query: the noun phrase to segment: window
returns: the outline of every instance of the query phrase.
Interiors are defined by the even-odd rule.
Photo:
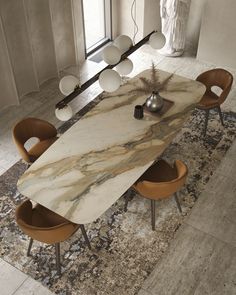
[[[100,47],[111,40],[111,5],[110,0],[83,0],[83,8],[84,26],[85,40],[86,56],[96,51]]]

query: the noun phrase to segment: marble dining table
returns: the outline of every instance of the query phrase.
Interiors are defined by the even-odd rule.
[[[93,222],[112,206],[163,152],[180,130],[205,91],[205,86],[199,82],[179,76],[174,74],[165,91],[159,92],[163,97],[173,102],[171,108],[161,116],[145,113],[143,119],[139,120],[135,119],[133,115],[135,105],[143,104],[148,96],[135,91],[141,84],[140,77],[150,78],[152,70],[146,70],[128,81],[113,93],[104,93],[101,101],[63,134],[59,138],[20,178],[17,185],[19,192],[30,199],[42,205],[75,223],[82,224]],[[160,82],[172,74],[159,70]]]

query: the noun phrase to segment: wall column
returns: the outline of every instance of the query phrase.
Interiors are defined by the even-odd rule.
[[[41,84],[48,79],[58,77],[60,72],[68,67],[77,65],[84,60],[83,35],[83,26],[82,19],[81,0],[0,0],[0,64],[1,68],[0,83],[1,90],[0,97],[0,107],[1,109],[10,105],[16,105],[20,103],[20,98],[26,94],[34,91],[38,91]]]

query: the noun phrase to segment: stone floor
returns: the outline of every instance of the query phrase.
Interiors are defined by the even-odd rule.
[[[40,92],[29,94],[22,98],[20,106],[12,106],[6,109],[0,111],[0,175],[4,172],[20,159],[11,138],[11,130],[15,123],[22,118],[32,116],[47,120],[58,127],[62,124],[57,119],[54,114],[55,105],[62,97],[58,89],[59,80],[53,79],[43,85]],[[139,72],[151,66],[153,60],[159,69],[171,72],[190,78],[194,79],[202,72],[215,67],[215,65],[197,61],[194,57],[189,54],[176,58],[168,58],[160,55],[148,45],[144,45],[141,49],[130,56],[134,63],[134,69],[130,76],[134,76]],[[1,295],[20,294],[50,294],[50,292],[33,280],[4,261],[0,259],[0,277]],[[71,105],[75,113],[84,106],[102,91],[97,82],[90,88],[76,98]],[[103,66],[103,63],[99,64],[91,62],[87,62],[82,68],[81,80],[84,81],[91,76]],[[236,112],[236,89],[234,84],[231,92],[222,109]],[[185,235],[190,240],[185,242],[187,246],[191,246],[191,233],[193,224],[186,224],[180,233],[187,231]],[[152,289],[148,289],[147,284],[144,285],[143,294],[185,294],[183,293],[156,293],[156,285],[154,284]],[[70,68],[65,73],[78,73],[77,68]],[[207,235],[197,229],[198,233],[195,238]],[[231,69],[224,67],[230,71],[236,79],[236,70]],[[231,250],[236,245],[228,245]],[[206,242],[211,238],[205,237]],[[197,294],[204,294],[199,290]],[[230,255],[230,249],[226,254]],[[213,194],[209,192],[209,197]],[[217,246],[219,250],[222,246]],[[215,293],[205,293],[209,295]],[[194,209],[195,212],[200,209]],[[192,253],[186,253],[187,256]],[[184,259],[181,262],[186,263]],[[185,293],[189,295],[194,293]],[[224,293],[228,295],[233,293]],[[176,248],[178,246],[175,241]],[[216,257],[216,262],[219,262]]]
[[[200,295],[204,294],[213,295],[231,295],[236,294],[236,208],[235,193],[236,195],[236,183],[235,179],[236,169],[236,140],[211,178],[207,184],[205,190],[200,196],[196,204],[188,217],[177,233],[168,250],[163,256],[154,270],[145,282],[138,295],[174,295],[178,294],[185,295]]]
[[[19,295],[34,295],[32,294],[39,295],[46,295],[53,294],[53,293],[39,283],[6,262],[4,260],[0,259],[0,283],[1,289],[0,294],[3,295],[12,295],[10,294]]]

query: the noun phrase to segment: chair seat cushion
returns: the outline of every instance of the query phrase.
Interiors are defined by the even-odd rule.
[[[22,230],[24,232],[32,238],[41,242],[49,244],[53,244],[61,242],[67,239],[72,236],[74,232],[78,229],[80,225],[72,223],[63,217],[39,204],[32,208],[32,203],[28,200],[27,200],[17,207],[16,214],[16,220],[18,224]]]
[[[152,182],[165,182],[170,181],[176,178],[177,178],[177,172],[175,167],[173,167],[170,165],[165,161],[161,159],[150,167],[138,180],[138,182],[140,181],[144,181],[144,180]]]
[[[209,93],[205,93],[200,101],[197,106],[198,108],[203,109],[208,109],[213,108],[219,106],[219,98],[216,94],[212,92],[207,92]]]
[[[52,211],[44,207],[39,204],[38,204],[33,208],[32,221],[32,225],[35,226],[40,227],[44,227],[46,228],[56,226],[65,223],[71,223],[66,219]]]
[[[173,167],[163,160],[159,160],[159,161],[149,168],[133,186],[134,189],[142,196],[146,198],[155,200],[162,199],[169,197],[179,190],[183,185],[186,179],[187,173],[187,167],[182,161],[178,160],[175,161],[174,167]]]
[[[33,162],[39,158],[58,138],[56,137],[54,137],[49,139],[40,141],[33,146],[28,152],[28,154],[30,155],[30,159],[32,163]]]

